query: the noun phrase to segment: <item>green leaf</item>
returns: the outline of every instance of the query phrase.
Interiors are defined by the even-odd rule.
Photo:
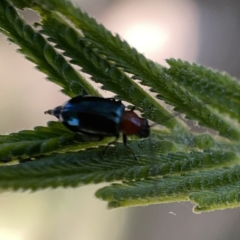
[[[198,212],[235,207],[239,206],[239,191],[240,115],[239,106],[240,84],[236,79],[224,73],[176,59],[167,59],[168,67],[163,67],[142,55],[118,35],[114,35],[85,12],[67,0],[2,0],[0,4],[0,30],[9,40],[17,45],[21,54],[36,65],[36,68],[46,74],[48,80],[61,86],[62,92],[70,97],[85,94],[101,96],[88,80],[91,79],[117,98],[137,107],[138,110],[149,109],[141,114],[153,122],[150,139],[139,139],[131,135],[128,144],[139,160],[135,161],[131,151],[119,143],[106,149],[106,145],[114,139],[110,137],[100,141],[100,138],[76,134],[67,129],[59,122],[50,122],[45,126],[38,126],[33,129],[0,136],[0,191],[24,189],[38,190],[43,188],[72,187],[95,183],[112,182],[95,193],[97,197],[107,202],[110,208],[153,204],[167,202],[192,201],[195,205],[194,211]],[[16,9],[32,8],[40,15],[40,21],[30,26],[19,14]],[[176,117],[183,113],[186,118],[204,127],[201,133],[191,130],[187,122]],[[87,73],[90,77],[86,80],[81,73]],[[81,72],[75,69],[80,66]]]

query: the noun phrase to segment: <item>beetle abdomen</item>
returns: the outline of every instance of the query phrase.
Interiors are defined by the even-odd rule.
[[[62,108],[60,115],[60,119],[64,124],[68,128],[73,131],[80,132],[87,134],[101,135],[106,136],[117,136],[119,133],[119,127],[124,110],[125,106],[119,101],[90,96],[79,96],[72,99],[65,104]]]

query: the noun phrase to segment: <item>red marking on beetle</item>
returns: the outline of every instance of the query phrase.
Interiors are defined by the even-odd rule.
[[[142,118],[137,115],[134,111],[134,107],[131,111],[124,111],[121,121],[120,126],[120,131],[124,134],[128,136],[129,135],[136,135],[142,138],[148,137],[150,135],[150,131],[149,129],[150,127],[146,118]]]

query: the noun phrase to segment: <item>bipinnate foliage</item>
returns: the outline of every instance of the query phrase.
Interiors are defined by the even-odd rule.
[[[104,148],[111,138],[107,138],[101,141],[71,132],[58,122],[50,122],[45,126],[0,136],[0,190],[35,190],[52,187],[73,187],[92,183],[113,182],[97,191],[96,196],[108,202],[110,208],[153,204],[180,201],[191,201],[195,203],[194,211],[197,212],[236,207],[240,205],[240,167],[239,163],[240,139],[240,85],[238,81],[225,73],[220,73],[211,69],[175,59],[167,59],[168,67],[164,67],[146,58],[117,35],[113,34],[78,7],[65,0],[0,0],[0,31],[7,36],[8,40],[18,45],[20,53],[36,65],[36,68],[46,74],[48,80],[58,84],[66,95],[72,97],[86,93],[90,95],[101,96],[75,67],[80,67],[81,71],[88,74],[91,80],[101,84],[103,89],[110,91],[115,97],[141,109],[151,108],[143,113],[144,117],[162,126],[157,129],[151,129],[151,139],[141,139],[131,138],[129,145],[138,157],[136,162],[131,154],[120,142],[107,150],[106,154],[102,154]],[[17,9],[31,8],[39,13],[40,21],[31,26],[17,13]],[[181,114],[203,127],[202,134],[195,132],[176,116]]]

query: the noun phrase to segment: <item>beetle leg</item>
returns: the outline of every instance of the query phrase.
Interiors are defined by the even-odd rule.
[[[136,106],[132,106],[131,110],[129,111],[134,111],[136,108]]]
[[[119,137],[119,134],[115,136],[115,140],[111,142],[110,141],[104,149],[102,153],[104,156],[106,152],[106,151],[110,145],[115,144],[117,141]]]
[[[113,98],[105,98],[112,101],[117,101],[117,99],[116,99],[112,97]]]
[[[135,160],[138,161],[136,156],[132,149],[127,145],[127,135],[123,134],[123,141],[124,145],[127,149],[131,151],[132,155],[133,155]]]
[[[149,112],[147,111],[152,110],[153,106],[153,105],[150,106],[144,109],[138,108],[136,106],[132,106],[130,110],[131,111],[138,110],[142,113]]]
[[[131,107],[131,109],[129,105],[130,111],[134,111],[137,110],[141,112],[142,113],[144,113],[152,109],[154,107],[152,105],[144,109],[134,106]]]
[[[88,92],[84,90],[86,89],[82,89],[82,93],[81,96],[86,96],[90,94],[86,93]]]

